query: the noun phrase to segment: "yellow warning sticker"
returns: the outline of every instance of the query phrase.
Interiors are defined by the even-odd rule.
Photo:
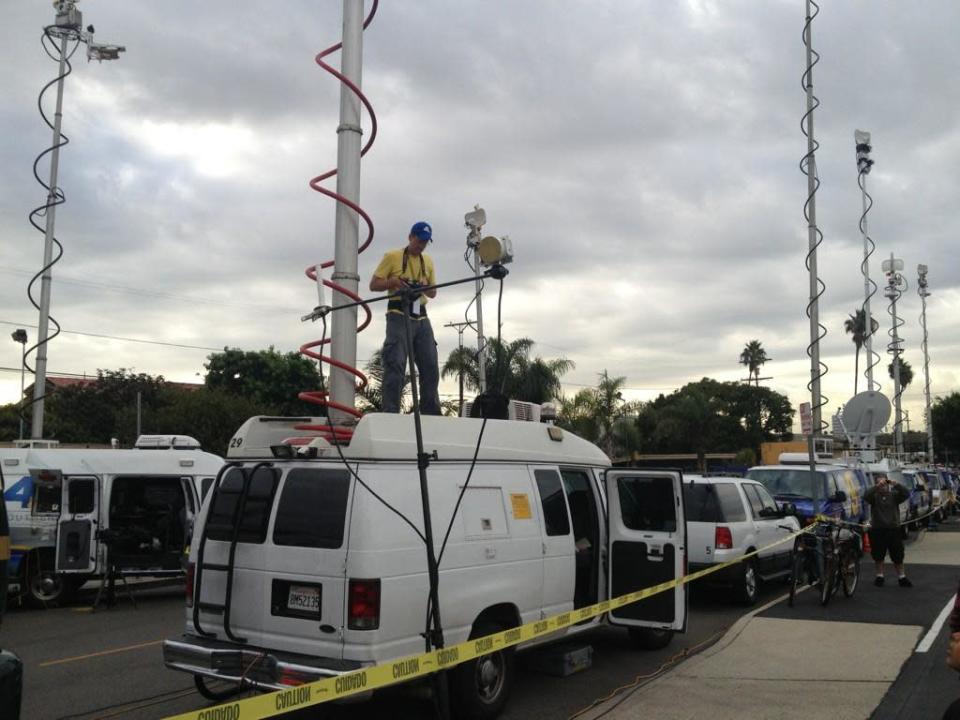
[[[511,493],[510,496],[513,514],[514,519],[531,519],[532,515],[528,495],[524,493]]]

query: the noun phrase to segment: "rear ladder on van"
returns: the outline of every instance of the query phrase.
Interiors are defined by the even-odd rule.
[[[218,474],[211,491],[210,504],[198,544],[194,582],[193,625],[198,634],[207,637],[215,637],[215,633],[204,630],[200,622],[200,612],[205,611],[222,614],[224,632],[229,639],[238,643],[246,643],[247,639],[234,634],[230,626],[230,615],[233,585],[235,556],[240,534],[241,522],[248,504],[271,504],[273,498],[250,498],[249,494],[252,478],[263,467],[273,466],[271,462],[261,462],[250,468],[244,468],[238,464],[225,465]],[[227,563],[206,563],[204,558],[209,531],[212,526],[218,529],[229,529],[231,536]],[[201,602],[202,580],[204,574],[207,570],[226,573],[226,584],[222,603]],[[225,497],[231,495],[238,496],[233,504],[233,512],[221,518],[215,518],[213,514],[220,495]],[[222,486],[223,480],[230,469],[239,469],[244,479],[239,490],[225,490]]]

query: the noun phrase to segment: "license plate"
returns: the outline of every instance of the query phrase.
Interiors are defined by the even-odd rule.
[[[303,586],[291,585],[288,592],[287,605],[287,609],[304,612],[311,612],[319,614],[320,604],[320,588],[315,586]]]

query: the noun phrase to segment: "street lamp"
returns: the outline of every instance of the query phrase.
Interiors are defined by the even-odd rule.
[[[19,328],[10,335],[15,342],[22,344],[21,377],[21,392],[19,404],[23,403],[25,388],[25,375],[24,373],[26,365],[25,363],[26,347],[28,340],[28,335],[25,329]],[[21,408],[20,417],[19,438],[21,441],[24,437],[24,420]]]
[[[47,191],[46,203],[30,213],[31,223],[45,235],[40,297],[38,304],[31,293],[35,277],[28,287],[28,295],[39,312],[32,419],[32,436],[37,439],[43,438],[43,422],[49,326],[51,320],[49,315],[52,273],[52,267],[60,257],[54,258],[53,247],[59,244],[54,235],[56,207],[65,201],[63,193],[57,184],[60,147],[66,143],[61,132],[64,80],[71,70],[69,59],[73,52],[68,50],[69,43],[84,43],[87,47],[87,61],[95,59],[99,61],[117,59],[125,47],[93,42],[94,27],[90,24],[85,31],[82,27],[82,13],[76,8],[77,0],[54,0],[55,23],[44,28],[44,48],[51,57],[59,62],[59,76],[41,91],[40,111],[44,120],[53,131],[53,145],[36,159],[33,173]],[[56,82],[57,92],[54,121],[50,122],[43,110],[42,103],[43,93]],[[37,173],[37,164],[48,152],[50,155],[49,183],[44,184]],[[56,50],[56,54],[47,46],[48,41]],[[41,215],[45,220],[42,228],[39,219]]]

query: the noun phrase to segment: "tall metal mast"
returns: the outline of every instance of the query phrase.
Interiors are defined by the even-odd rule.
[[[897,302],[907,287],[906,280],[899,271],[903,269],[903,261],[894,257],[892,252],[890,258],[883,261],[882,268],[887,275],[887,285],[885,289],[885,295],[890,301],[891,328],[889,332],[892,341],[888,344],[888,352],[892,357],[894,388],[895,423],[894,428],[894,443],[896,456],[901,459],[904,452],[902,427],[903,419],[901,398],[903,390],[900,377],[901,357],[903,353],[902,340],[899,336],[898,329],[905,323],[897,316]]]
[[[361,147],[362,131],[360,123],[361,99],[345,84],[341,84],[340,121],[338,129],[337,194],[355,204],[359,204]],[[356,294],[359,285],[358,262],[359,214],[345,203],[337,202],[335,219],[335,261],[332,281]],[[342,60],[341,73],[358,88],[361,88],[363,20],[363,0],[343,0]],[[351,367],[356,367],[357,349],[357,308],[353,307],[333,314],[331,334],[331,355],[334,360]],[[335,365],[331,368],[330,385],[330,396],[333,402],[353,407],[355,403],[355,377]],[[329,408],[331,423],[342,424],[353,417],[333,408]],[[334,306],[345,305],[352,302],[352,298],[334,289],[332,296]]]
[[[866,188],[866,178],[875,162],[869,157],[872,150],[870,132],[855,130],[855,137],[858,177],[862,198],[862,215],[859,223],[863,241],[863,259],[861,266],[864,282],[864,301],[862,306],[864,314],[865,326],[864,346],[866,350],[866,362],[865,375],[868,382],[867,391],[878,391],[881,385],[874,380],[874,368],[877,363],[877,358],[872,348],[872,341],[874,333],[870,302],[877,288],[870,276],[869,260],[876,247],[868,234],[867,214],[873,203]]]
[[[87,45],[87,58],[100,61],[117,59],[126,49],[122,46],[93,43],[93,27],[82,31],[82,14],[76,7],[76,0],[58,0],[54,5],[56,15],[54,24],[44,29],[44,36],[52,41],[59,41],[59,70],[57,80],[57,95],[53,125],[53,143],[50,150],[50,169],[46,204],[30,215],[31,219],[41,211],[45,218],[43,264],[39,307],[38,339],[35,347],[36,353],[31,432],[32,439],[43,439],[44,426],[45,390],[50,317],[50,309],[53,257],[55,238],[56,207],[64,202],[64,196],[58,185],[59,149],[65,142],[61,132],[64,86],[65,79],[68,74],[68,44],[82,42]]]
[[[806,126],[804,132],[807,138],[807,152],[801,162],[801,168],[808,178],[808,196],[804,207],[808,225],[808,243],[807,266],[809,274],[809,299],[807,310],[810,322],[810,344],[807,349],[811,360],[811,379],[808,386],[811,392],[812,429],[814,437],[824,431],[821,409],[825,403],[821,395],[821,378],[825,373],[824,367],[820,361],[819,342],[827,331],[819,322],[819,298],[824,288],[818,276],[817,251],[822,239],[816,220],[816,193],[819,186],[815,155],[818,145],[814,137],[814,110],[820,104],[813,92],[813,68],[820,56],[812,49],[812,20],[819,12],[819,7],[810,0],[806,0],[806,20],[803,33],[807,66],[802,78],[807,100],[807,111],[803,119]],[[817,7],[817,11],[812,14],[811,7]]]
[[[927,277],[928,267],[922,263],[918,267],[918,292],[922,303],[921,324],[923,333],[922,348],[924,359],[925,422],[927,434],[928,462],[934,463],[934,451],[931,404],[928,344],[928,337],[926,319],[926,298],[931,295],[928,284]]]

